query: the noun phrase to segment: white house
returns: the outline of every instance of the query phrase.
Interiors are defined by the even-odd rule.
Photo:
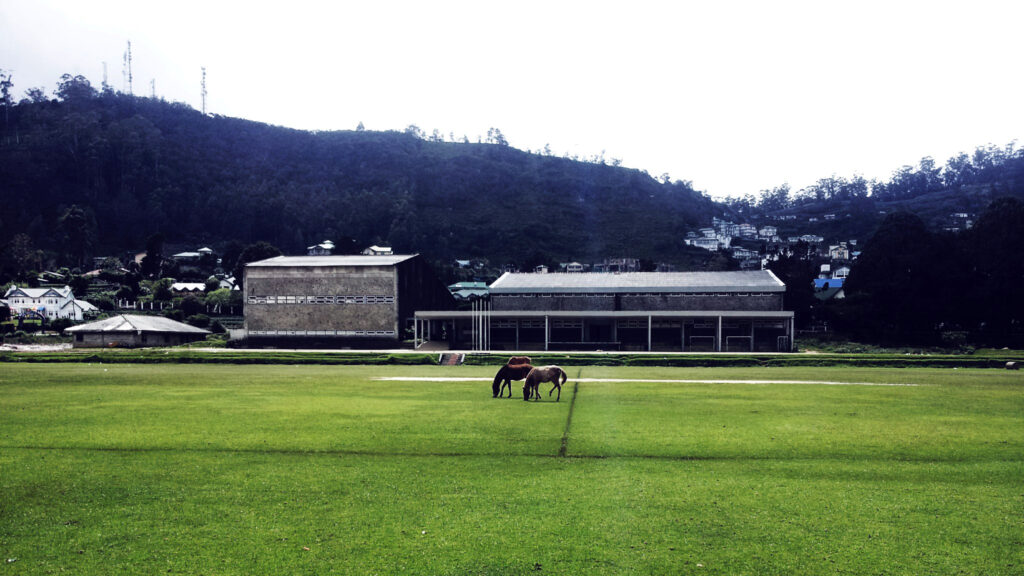
[[[316,245],[307,247],[307,255],[314,256],[332,255],[335,247],[332,241],[326,240],[321,243]]]
[[[392,255],[393,251],[391,247],[386,247],[373,245],[361,251],[363,255]]]
[[[62,288],[24,288],[16,286],[10,286],[4,297],[14,317],[27,316],[42,317],[49,321],[60,318],[64,318],[81,321],[85,312],[96,310],[96,308],[87,302],[76,300],[69,285]]]

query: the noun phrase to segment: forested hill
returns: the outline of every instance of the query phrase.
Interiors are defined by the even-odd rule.
[[[54,100],[30,90],[29,98],[5,108],[0,141],[0,245],[18,234],[28,234],[36,248],[54,251],[70,264],[88,257],[142,249],[148,236],[162,232],[168,243],[194,246],[265,240],[292,254],[323,240],[355,239],[352,245],[391,244],[398,253],[420,252],[434,259],[486,257],[497,263],[629,256],[672,261],[682,248],[686,232],[707,224],[723,208],[683,183],[662,183],[640,171],[523,152],[506,145],[434,142],[407,133],[359,131],[311,133],[225,117],[207,117],[185,105],[93,89],[83,77],[64,77]]]
[[[831,240],[869,237],[887,214],[907,212],[917,215],[933,231],[949,228],[963,228],[965,218],[952,217],[958,214],[973,220],[995,200],[1004,197],[1024,198],[1024,151],[1011,143],[1005,146],[990,145],[978,147],[971,154],[961,153],[940,164],[926,156],[915,166],[904,166],[896,171],[888,181],[869,180],[856,176],[849,178],[837,176],[826,177],[799,191],[791,191],[786,185],[763,191],[759,198],[752,195],[727,201],[740,219],[777,224],[781,233],[815,233]]]

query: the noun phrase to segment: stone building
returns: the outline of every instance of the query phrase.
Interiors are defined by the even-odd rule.
[[[584,273],[570,274],[504,274],[490,286],[490,304],[469,312],[425,311],[417,312],[416,339],[434,341],[440,333],[449,347],[500,350],[598,350],[675,351],[791,351],[794,312],[784,310],[785,285],[770,271],[654,273],[646,272],[611,274]]]
[[[66,334],[73,336],[73,347],[139,347],[172,346],[203,340],[211,332],[161,316],[130,315],[126,314],[65,329]]]
[[[450,310],[455,307],[454,300],[446,288],[437,278],[422,257],[415,255],[383,255],[373,256],[354,255],[350,256],[282,256],[248,264],[245,268],[244,286],[246,303],[244,334],[253,345],[292,347],[396,347],[407,336],[406,329],[412,327],[414,311],[419,309]]]

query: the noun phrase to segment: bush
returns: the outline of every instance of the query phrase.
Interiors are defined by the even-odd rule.
[[[163,315],[168,318],[181,322],[185,320],[184,312],[179,309],[168,309],[163,312]]]
[[[195,314],[190,316],[186,319],[186,323],[199,328],[206,328],[210,326],[210,318],[203,314]]]
[[[189,295],[182,298],[179,306],[184,315],[188,317],[191,317],[199,315],[204,311],[204,305],[195,295]]]
[[[112,311],[116,309],[116,303],[112,297],[108,294],[104,293],[105,294],[100,294],[90,297],[88,301],[99,309],[105,311]]]
[[[58,318],[50,323],[49,328],[54,331],[58,333],[62,333],[64,329],[74,325],[74,321],[70,319],[66,318]]]
[[[218,320],[214,320],[210,325],[209,330],[215,334],[223,334],[227,332],[227,331],[224,327]]]

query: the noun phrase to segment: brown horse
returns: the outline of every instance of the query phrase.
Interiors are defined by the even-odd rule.
[[[524,401],[529,401],[533,396],[538,401],[541,395],[539,389],[539,385],[544,382],[549,382],[553,384],[552,388],[549,392],[549,396],[557,388],[559,393],[555,401],[560,401],[561,386],[567,381],[567,375],[564,370],[557,366],[551,365],[552,366],[539,367],[533,368],[526,377],[523,389]]]
[[[507,364],[501,367],[496,375],[492,384],[492,397],[502,397],[504,393],[504,389],[508,387],[509,399],[512,395],[511,390],[511,381],[516,380],[524,380],[534,367],[528,363],[524,364]],[[526,358],[527,362],[530,359]]]

